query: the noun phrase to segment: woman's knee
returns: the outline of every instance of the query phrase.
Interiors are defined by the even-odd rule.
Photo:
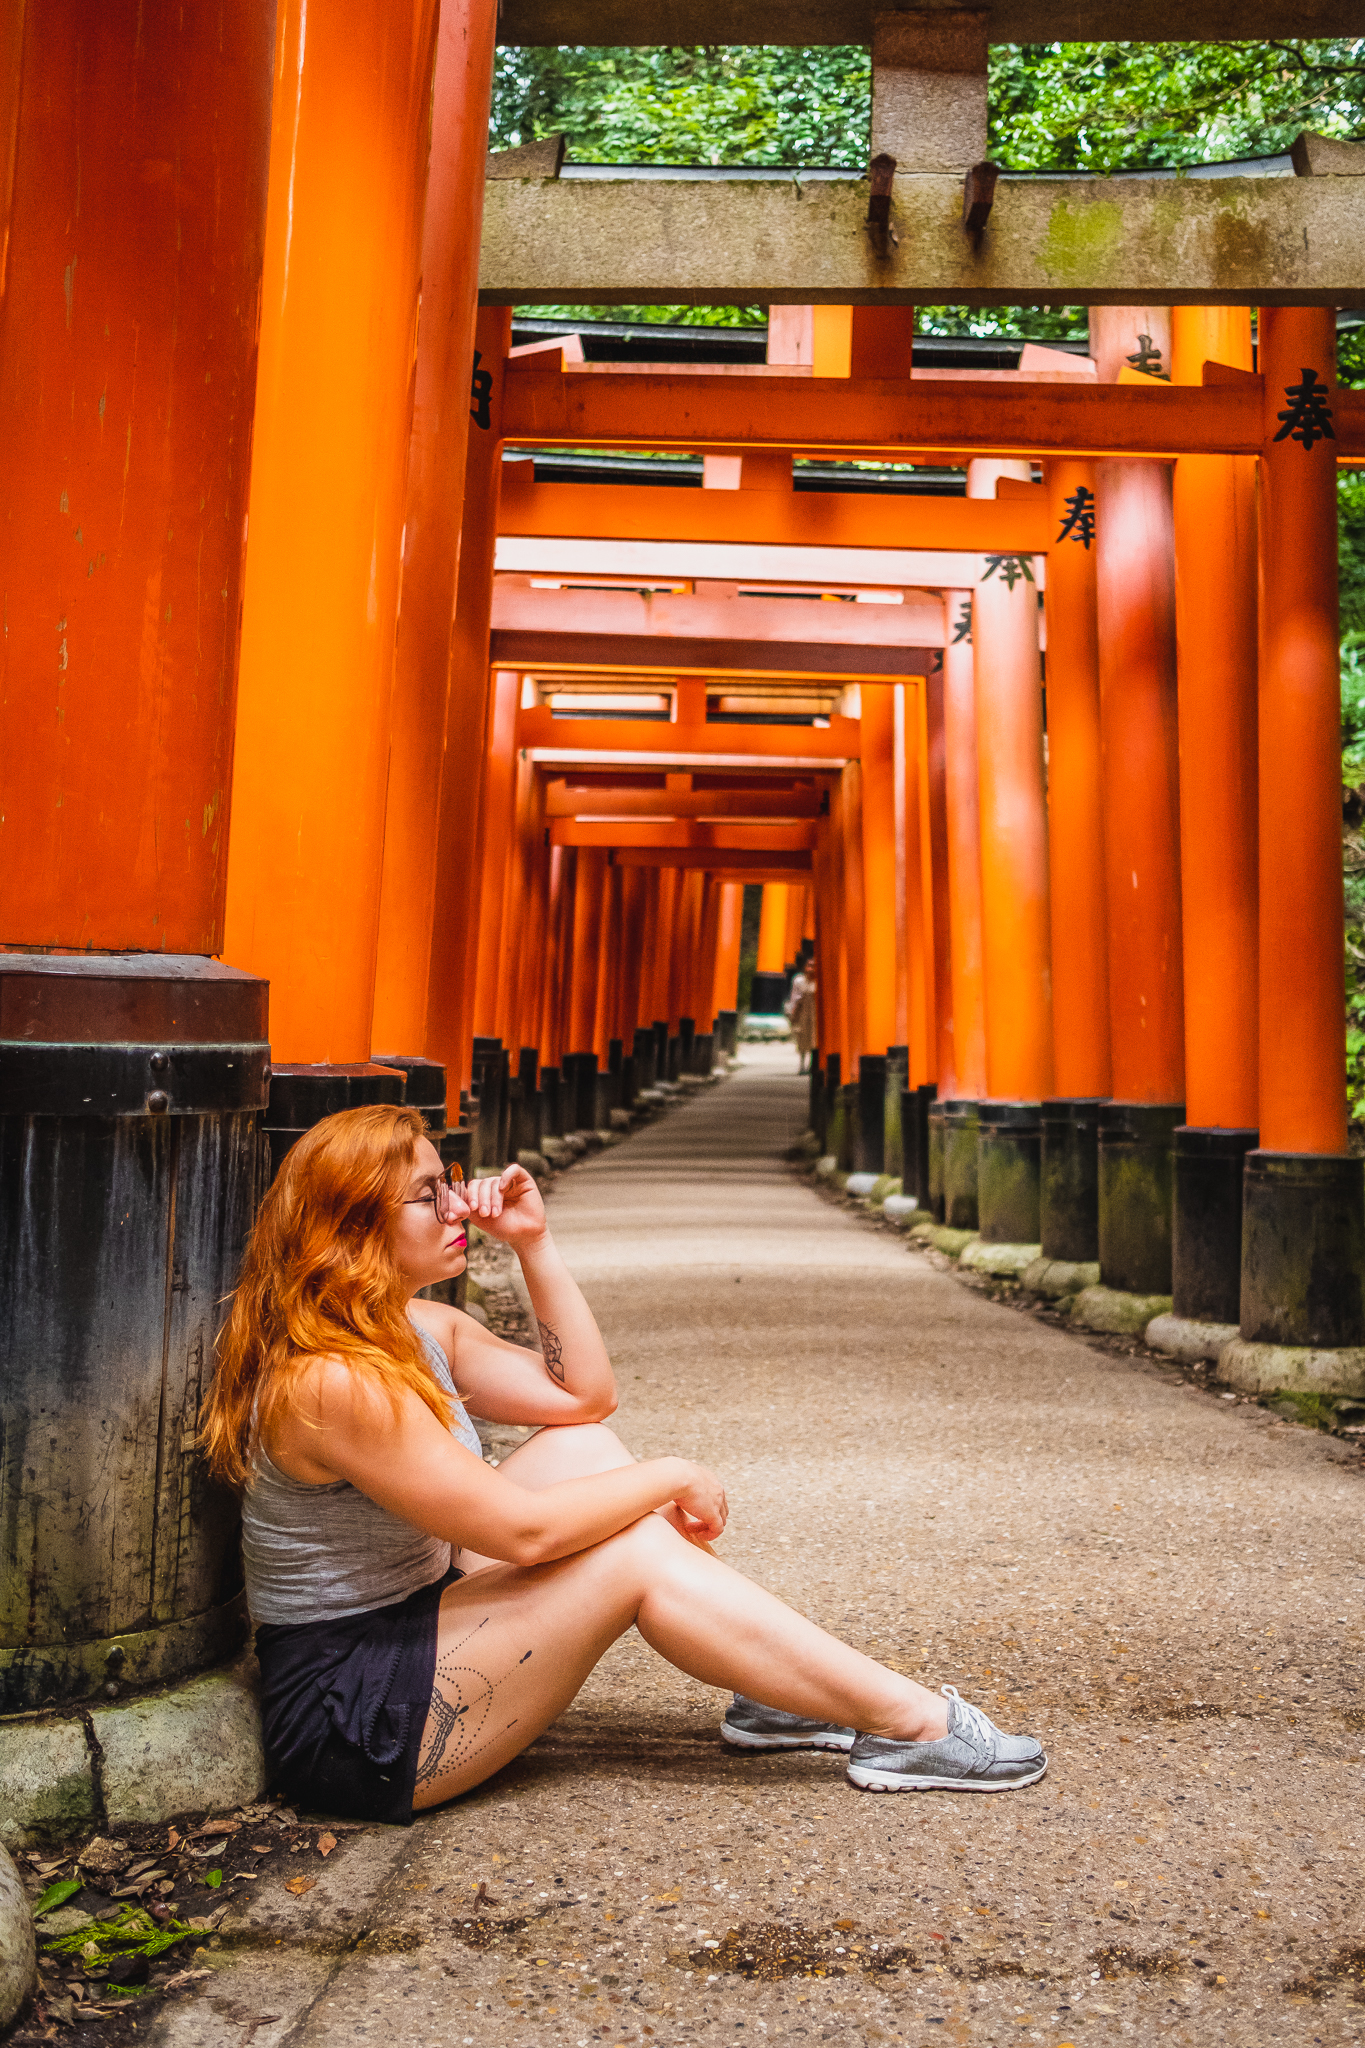
[[[634,1463],[632,1455],[612,1430],[601,1423],[546,1425],[503,1461],[502,1471],[519,1484],[533,1488],[553,1484],[568,1478],[589,1476]]]

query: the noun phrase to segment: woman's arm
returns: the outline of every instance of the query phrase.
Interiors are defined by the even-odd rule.
[[[345,1479],[391,1513],[452,1544],[520,1566],[541,1563],[585,1549],[672,1502],[683,1510],[689,1533],[706,1540],[722,1533],[728,1512],[722,1486],[705,1468],[680,1458],[653,1459],[529,1493],[460,1446],[416,1394],[403,1394],[396,1410],[386,1394],[337,1360],[318,1360],[303,1398],[303,1413],[290,1416],[268,1449],[287,1471],[304,1456],[313,1483],[324,1477]]]
[[[416,1301],[413,1312],[447,1345],[460,1397],[485,1420],[509,1423],[569,1424],[602,1420],[617,1408],[615,1376],[594,1318],[550,1236],[540,1195],[533,1179],[520,1166],[510,1166],[499,1177],[472,1181],[466,1191],[471,1223],[516,1251],[538,1324],[541,1354],[503,1342],[455,1311]]]

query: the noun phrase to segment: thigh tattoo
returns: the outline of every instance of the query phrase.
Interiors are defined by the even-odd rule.
[[[418,1787],[462,1769],[516,1725],[517,1717],[490,1728],[495,1694],[532,1654],[529,1650],[501,1678],[493,1679],[463,1659],[467,1647],[487,1624],[488,1617],[438,1657],[422,1753],[416,1777]]]

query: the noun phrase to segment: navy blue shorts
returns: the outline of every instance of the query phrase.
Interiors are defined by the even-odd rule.
[[[410,1824],[421,1742],[434,1682],[441,1595],[464,1574],[452,1568],[445,1576],[392,1605],[335,1619],[299,1624],[262,1624],[256,1629],[255,1646],[260,1667],[264,1744],[269,1782],[299,1808],[363,1821]]]

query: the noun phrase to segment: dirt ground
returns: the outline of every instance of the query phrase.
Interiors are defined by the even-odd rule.
[[[217,1924],[176,1948],[177,1988],[77,2025],[81,2036],[180,2048],[307,2048],[345,2040],[499,2048],[722,2041],[1040,2043],[1322,2044],[1365,2040],[1365,1694],[1361,1681],[1363,1468],[1358,1448],[1075,1336],[974,1289],[815,1189],[783,1157],[806,1120],[790,1048],[748,1048],[744,1069],[555,1184],[551,1223],[601,1322],[621,1380],[618,1431],[634,1451],[696,1454],[724,1473],[733,1510],[723,1554],[823,1623],[895,1667],[956,1685],[1003,1724],[1043,1738],[1052,1764],[1036,1788],[997,1797],[858,1794],[834,1754],[745,1757],[716,1738],[725,1697],[664,1666],[632,1633],[606,1658],[571,1710],[513,1766],[474,1794],[406,1829],[351,1829],[301,1815],[250,1820],[224,1838],[222,1887],[188,1901]],[[484,1259],[494,1321],[517,1312]],[[34,2014],[30,2039],[63,2038],[68,2029]]]

